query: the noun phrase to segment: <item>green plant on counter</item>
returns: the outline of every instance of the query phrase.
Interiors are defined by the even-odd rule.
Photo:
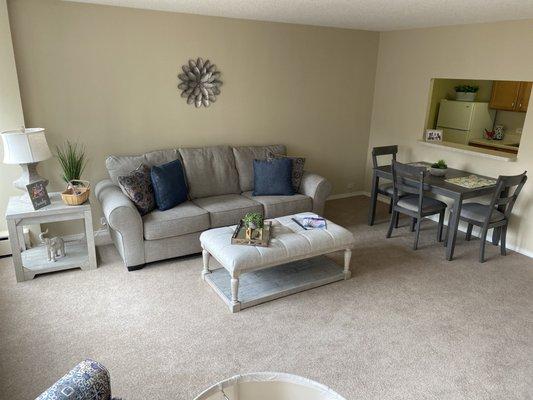
[[[264,219],[262,215],[259,213],[248,213],[244,216],[243,221],[246,227],[254,229],[263,228],[264,223]]]
[[[479,90],[479,87],[477,86],[463,85],[457,85],[459,86],[455,86],[454,88],[456,92],[475,93]]]
[[[446,169],[448,168],[446,163],[443,159],[439,160],[435,163],[430,166],[433,168],[442,169]]]
[[[56,156],[63,171],[63,179],[66,183],[72,180],[79,180],[85,168],[87,163],[85,146],[75,143],[71,143],[68,139],[63,146],[56,146]]]

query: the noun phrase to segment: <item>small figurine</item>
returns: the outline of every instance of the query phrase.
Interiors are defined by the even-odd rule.
[[[63,257],[66,255],[65,248],[64,240],[59,237],[45,238],[44,235],[48,234],[48,229],[39,235],[40,240],[46,247],[47,259],[50,263],[50,261],[55,262],[58,257]]]

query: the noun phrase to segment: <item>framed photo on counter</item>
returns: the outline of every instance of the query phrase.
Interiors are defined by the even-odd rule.
[[[37,210],[51,204],[51,203],[44,181],[37,181],[26,185],[27,190],[33,206],[35,210]]]
[[[443,130],[441,129],[426,129],[425,134],[425,139],[427,142],[442,141],[443,139]]]

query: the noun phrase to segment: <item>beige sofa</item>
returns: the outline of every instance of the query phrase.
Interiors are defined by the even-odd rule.
[[[247,212],[261,212],[267,219],[308,211],[322,215],[326,199],[332,188],[326,178],[305,171],[298,194],[291,196],[253,196],[253,159],[266,159],[268,152],[286,154],[286,148],[282,145],[268,146],[245,146],[237,147],[221,146],[159,150],[136,156],[111,156],[107,158],[106,165],[110,178],[97,183],[95,191],[96,196],[102,207],[112,239],[128,270],[141,269],[146,263],[201,252],[199,236],[206,229],[236,224]],[[185,170],[190,200],[166,211],[156,210],[142,217],[134,205],[118,186],[118,177],[127,174],[143,163],[149,166],[160,165],[177,159],[181,160]]]

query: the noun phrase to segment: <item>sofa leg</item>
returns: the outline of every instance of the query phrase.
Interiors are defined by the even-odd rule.
[[[145,266],[145,264],[141,264],[142,265],[131,266],[129,266],[128,265],[127,270],[131,272],[131,271],[135,271],[143,269]]]

